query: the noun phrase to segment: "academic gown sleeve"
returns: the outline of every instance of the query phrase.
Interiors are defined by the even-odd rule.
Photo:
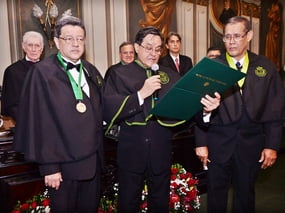
[[[16,118],[18,106],[22,89],[24,83],[25,77],[29,69],[34,63],[29,61],[24,60],[26,59],[22,59],[7,67],[7,68],[4,73],[3,80],[1,99],[1,114],[5,116],[9,116],[12,117],[16,122]]]
[[[118,123],[124,120],[128,120],[129,122],[138,121],[144,121],[145,118],[141,115],[144,111],[144,105],[140,107],[137,93],[142,86],[144,81],[146,78],[145,73],[141,72],[136,72],[137,76],[127,70],[129,65],[125,65],[116,70],[110,73],[105,86],[104,91],[104,120],[109,124],[115,117],[114,123]],[[125,72],[129,75],[125,75],[124,73]],[[139,117],[135,115],[140,114]]]

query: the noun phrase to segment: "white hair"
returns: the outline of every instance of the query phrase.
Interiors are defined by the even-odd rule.
[[[40,32],[32,31],[28,31],[24,33],[23,38],[23,43],[27,43],[28,39],[31,37],[36,37],[40,39],[41,45],[43,48],[44,44],[44,40],[42,34],[38,33]]]

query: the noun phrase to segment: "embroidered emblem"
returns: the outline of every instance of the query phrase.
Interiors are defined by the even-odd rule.
[[[208,82],[206,82],[202,85],[205,87],[209,86],[211,84]]]
[[[159,71],[160,78],[161,82],[161,84],[167,84],[169,81],[170,80],[168,75],[166,75],[168,74],[162,71]]]
[[[100,76],[98,75],[95,77],[97,78],[97,82],[98,86],[102,86],[102,80]]]
[[[255,72],[256,76],[261,77],[265,77],[267,73],[267,72],[263,67],[259,66],[257,68],[256,66]]]

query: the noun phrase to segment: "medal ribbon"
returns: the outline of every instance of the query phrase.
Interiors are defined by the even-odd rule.
[[[152,75],[152,71],[144,65],[137,59],[135,59],[135,62],[141,67],[145,69],[147,78],[151,77]],[[152,107],[151,105],[152,109],[154,106],[154,102],[152,97],[152,104],[151,102]]]
[[[80,68],[79,72],[78,85],[72,76],[69,70],[67,70],[67,66],[64,62],[60,53],[61,52],[58,52],[57,57],[67,74],[68,77],[71,84],[74,95],[77,101],[83,100],[83,95],[81,87],[81,82],[83,71],[82,67],[82,63],[80,63]]]

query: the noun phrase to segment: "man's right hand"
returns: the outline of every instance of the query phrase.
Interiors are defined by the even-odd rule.
[[[210,162],[210,160],[208,158],[208,147],[206,146],[202,146],[204,147],[196,147],[195,151],[197,156],[201,161],[203,165],[203,168],[206,170],[208,162]]]
[[[45,185],[49,187],[54,188],[57,190],[59,189],[60,185],[60,184],[63,180],[62,177],[61,172],[59,172],[54,174],[48,175],[46,175],[45,178]]]
[[[148,97],[153,94],[156,90],[161,89],[160,75],[153,75],[145,80],[143,87],[139,90],[140,97],[143,99],[147,98]]]

